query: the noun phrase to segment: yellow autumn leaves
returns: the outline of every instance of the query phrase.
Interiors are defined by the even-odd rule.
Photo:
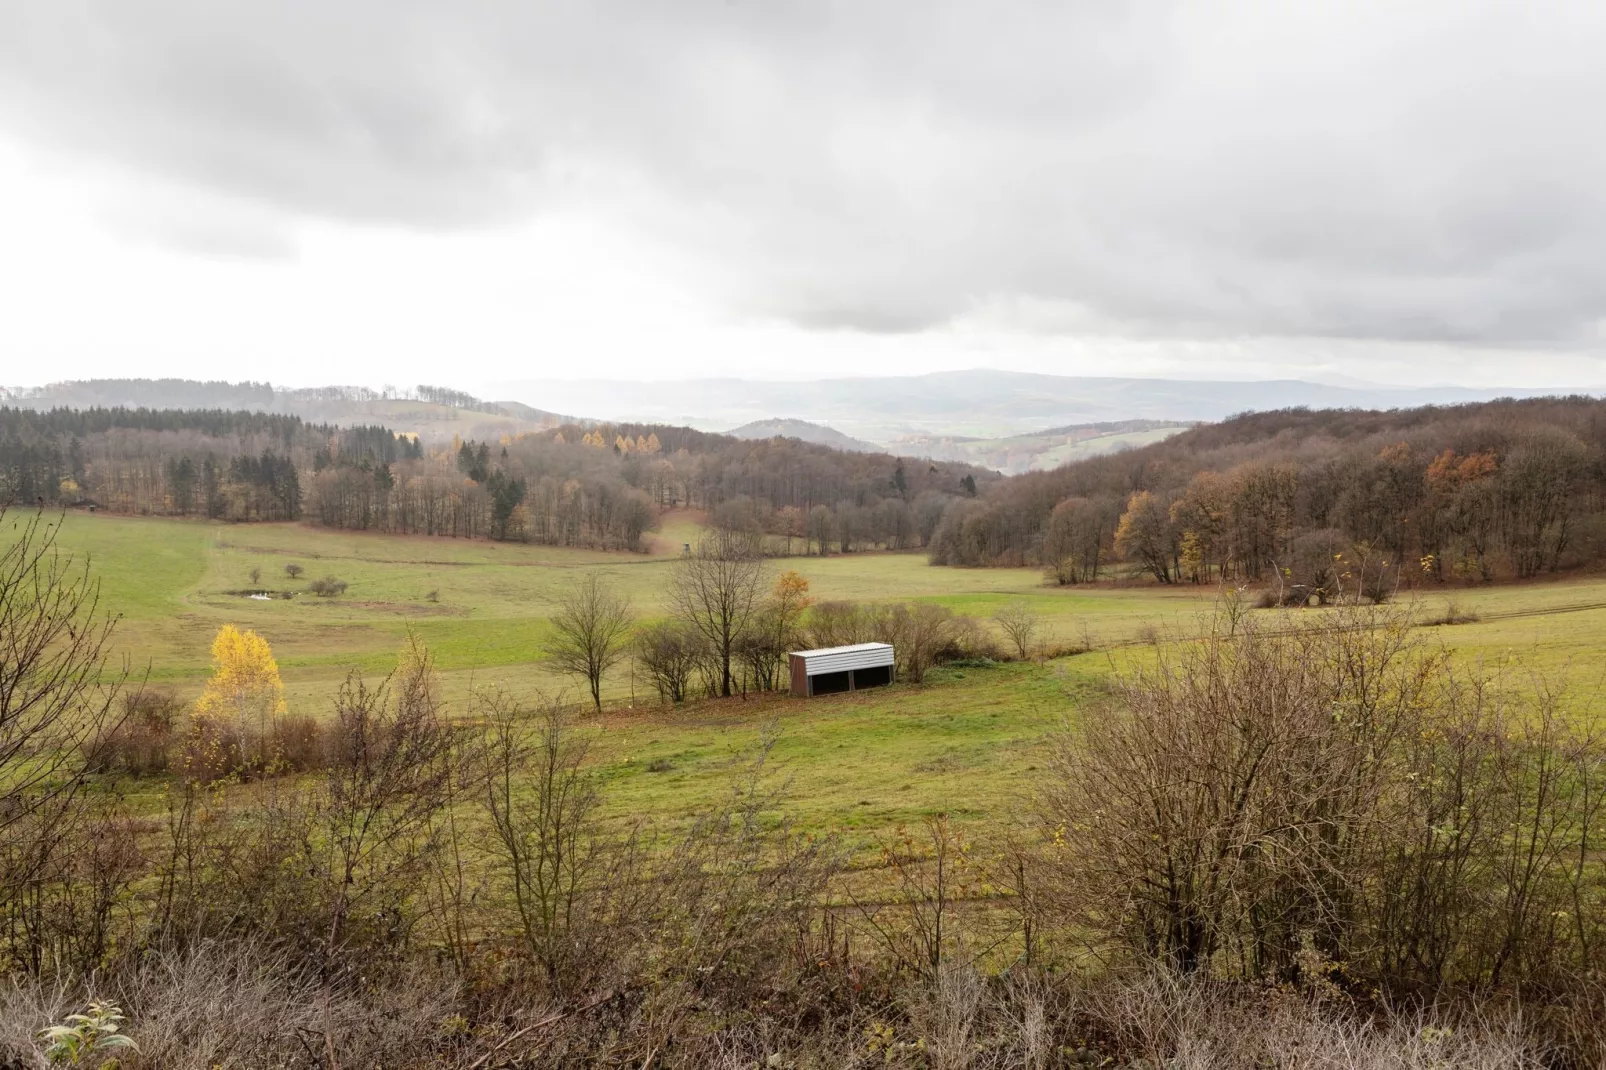
[[[655,432],[646,436],[638,436],[633,439],[627,435],[615,434],[612,444],[620,453],[641,453],[654,454],[661,451],[661,444]],[[605,450],[610,444],[602,429],[586,432],[582,439],[583,444]]]
[[[304,714],[288,715],[281,674],[268,641],[255,631],[226,624],[219,629],[212,643],[213,673],[193,708],[190,727],[184,746],[185,774],[207,782],[234,775],[250,776],[316,769],[339,744],[330,734],[331,728]],[[400,709],[434,709],[440,703],[431,655],[416,636],[409,634],[400,652],[396,669],[384,685]]]
[[[267,640],[252,630],[242,631],[232,624],[224,624],[212,642],[213,674],[195,705],[190,745],[187,749],[187,761],[192,773],[209,778],[246,765],[266,765],[270,757],[268,749],[275,721],[286,711],[284,692],[279,670]]]
[[[212,644],[213,674],[196,705],[196,716],[201,717],[229,717],[242,723],[252,718],[262,724],[285,710],[283,687],[277,664],[267,641],[251,629],[242,631],[232,624],[225,624],[218,632]]]

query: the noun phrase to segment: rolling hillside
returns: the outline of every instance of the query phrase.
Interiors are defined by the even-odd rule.
[[[854,438],[828,426],[795,419],[776,418],[748,423],[725,432],[733,437],[750,440],[758,440],[778,437],[789,438],[846,451],[875,453],[886,452],[883,446]]]
[[[404,391],[377,391],[361,387],[282,388],[269,383],[149,379],[110,379],[61,382],[42,387],[0,391],[0,403],[29,408],[141,408],[161,410],[209,409],[274,413],[297,416],[310,423],[343,426],[380,425],[428,440],[496,438],[502,434],[541,430],[576,420],[519,402],[487,402],[448,388],[422,386]]]
[[[896,452],[945,461],[959,461],[994,469],[1010,475],[1049,470],[1071,462],[1156,443],[1188,429],[1188,425],[1165,421],[1133,420],[1059,427],[1033,433],[993,439],[912,435],[895,440],[889,446]]]
[[[524,398],[541,405],[610,419],[681,424],[712,431],[779,417],[827,424],[848,436],[883,444],[911,435],[992,439],[1038,433],[1042,428],[1141,419],[1181,424],[1220,420],[1238,413],[1291,407],[1384,409],[1538,395],[1555,390],[1444,387],[1409,389],[1363,386],[1333,386],[1297,380],[1235,382],[1043,375],[980,369],[898,377],[843,378],[801,382],[712,379],[652,382],[537,380],[499,384],[498,396]]]

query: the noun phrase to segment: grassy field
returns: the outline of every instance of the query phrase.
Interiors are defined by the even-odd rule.
[[[780,732],[772,754],[776,777],[792,784],[788,812],[809,826],[872,833],[941,809],[971,820],[993,819],[1020,808],[1046,732],[1094,699],[1110,667],[1152,655],[1151,640],[1193,634],[1216,592],[1148,585],[1055,589],[1032,570],[933,568],[917,553],[791,559],[777,564],[805,574],[817,599],[926,599],[984,619],[1006,602],[1025,598],[1040,612],[1051,644],[1092,643],[1096,652],[1036,665],[937,671],[926,685],[804,702],[776,696],[663,710],[627,669],[617,672],[607,691],[616,708],[591,723],[595,759],[611,785],[610,799],[623,811],[674,816],[727,790],[737,765],[771,726]],[[525,698],[577,689],[542,665],[541,648],[555,600],[584,570],[601,570],[649,617],[660,613],[667,578],[682,544],[696,538],[696,517],[672,515],[643,556],[435,538],[336,532],[300,525],[228,525],[168,520],[75,515],[65,519],[60,544],[90,559],[106,608],[121,615],[117,643],[136,665],[189,696],[198,692],[209,670],[209,640],[223,622],[254,628],[273,644],[293,709],[320,715],[349,668],[377,675],[390,668],[409,628],[421,636],[436,656],[446,699],[461,712],[476,687],[499,686]],[[1599,691],[1606,651],[1606,579],[1589,578],[1425,595],[1419,608],[1424,619],[1440,614],[1449,598],[1480,616],[1476,622],[1424,630],[1480,670],[1565,676],[1584,694]],[[309,581],[327,574],[350,584],[343,597],[322,600],[306,592]],[[255,587],[296,592],[293,598],[258,602],[239,593]],[[287,563],[304,567],[298,581],[285,575]]]
[[[209,670],[209,639],[223,622],[255,629],[268,638],[278,657],[292,701],[324,698],[350,667],[377,671],[391,663],[408,629],[417,632],[435,653],[450,695],[461,697],[472,684],[495,682],[520,692],[555,691],[566,685],[542,666],[540,650],[556,600],[583,571],[598,570],[628,596],[642,616],[659,615],[670,570],[682,544],[695,538],[696,525],[677,517],[654,539],[654,553],[634,555],[448,539],[331,531],[294,524],[225,525],[153,519],[74,515],[66,518],[60,544],[88,557],[101,584],[105,607],[122,615],[118,645],[160,680],[197,691]],[[985,618],[1009,600],[1028,598],[1041,610],[1049,640],[1069,642],[1088,636],[1098,643],[1129,638],[1151,623],[1181,626],[1208,605],[1208,593],[1192,590],[1047,588],[1033,570],[961,570],[932,568],[918,552],[789,559],[783,564],[806,575],[817,599],[923,599]],[[327,574],[350,584],[340,598],[320,599],[307,592],[309,582]],[[613,698],[629,698],[632,685],[626,672],[610,684]],[[244,593],[259,588],[295,595],[259,602]],[[290,563],[306,570],[296,581],[284,573]]]

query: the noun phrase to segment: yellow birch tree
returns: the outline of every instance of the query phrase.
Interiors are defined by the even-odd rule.
[[[232,624],[225,624],[219,630],[212,644],[213,674],[195,706],[195,719],[201,735],[220,740],[222,733],[217,730],[226,726],[233,727],[242,759],[254,749],[257,761],[266,762],[271,724],[286,709],[282,680],[268,641],[252,630],[242,631]],[[246,742],[255,735],[254,748]]]

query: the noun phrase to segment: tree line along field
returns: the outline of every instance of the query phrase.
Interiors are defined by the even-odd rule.
[[[1047,586],[1038,570],[938,568],[916,553],[870,553],[778,561],[806,577],[816,600],[928,600],[984,620],[1006,604],[1025,600],[1042,618],[1040,641],[1049,651],[1091,645],[1091,652],[1034,663],[938,669],[925,684],[805,702],[777,694],[665,707],[626,663],[611,673],[604,689],[607,710],[590,724],[611,807],[668,816],[704,804],[728,789],[733,766],[774,729],[776,769],[788,784],[787,813],[806,827],[851,830],[866,839],[939,810],[978,825],[999,821],[1022,804],[1042,739],[1065,719],[1096,710],[1108,672],[1148,661],[1160,645],[1195,634],[1218,594],[1213,588],[1135,583],[1067,588]],[[115,644],[136,669],[192,700],[208,677],[210,639],[225,622],[256,630],[270,642],[281,669],[291,712],[324,716],[348,670],[378,677],[389,671],[410,631],[433,652],[449,708],[462,715],[475,689],[498,686],[521,698],[562,695],[577,702],[582,688],[544,665],[542,648],[557,601],[576,579],[594,570],[625,595],[643,620],[661,616],[667,578],[682,545],[697,537],[695,514],[669,514],[647,555],[437,538],[341,532],[297,524],[233,525],[169,519],[71,515],[64,518],[59,546],[90,559],[105,609],[121,615]],[[1566,679],[1582,705],[1600,688],[1606,637],[1606,579],[1578,579],[1432,593],[1420,597],[1416,615],[1425,622],[1453,615],[1478,619],[1424,630],[1451,648],[1468,672]],[[348,584],[340,597],[318,598],[307,591],[310,582],[327,574]],[[291,599],[254,600],[243,591],[295,591]],[[305,570],[294,580],[284,570],[292,563]]]

